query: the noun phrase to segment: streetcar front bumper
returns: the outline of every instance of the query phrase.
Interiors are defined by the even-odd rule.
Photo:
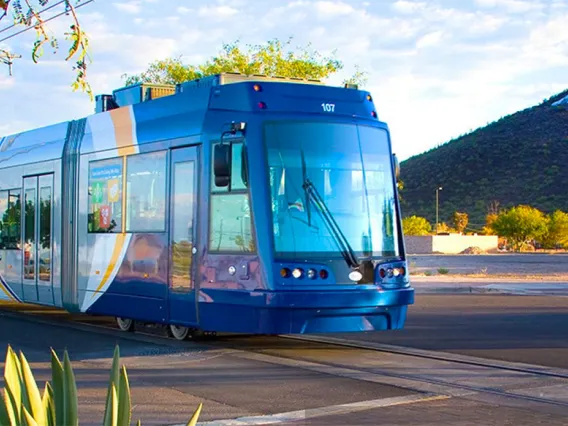
[[[198,310],[200,328],[207,331],[229,332],[259,334],[293,334],[318,333],[356,332],[400,329],[404,327],[408,305],[414,304],[414,288],[408,287],[394,290],[375,289],[336,291],[269,291],[239,292],[223,290],[205,290],[208,297],[201,297]]]

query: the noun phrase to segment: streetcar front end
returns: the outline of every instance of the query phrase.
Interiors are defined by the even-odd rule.
[[[388,126],[379,120],[370,93],[354,89],[309,85],[264,82],[260,84],[242,84],[216,89],[213,105],[219,105],[219,115],[209,123],[233,122],[227,136],[211,148],[211,183],[212,187],[211,228],[208,259],[212,278],[201,282],[199,310],[202,324],[206,329],[265,334],[353,332],[400,329],[404,327],[408,306],[414,303],[414,290],[411,286],[405,253],[397,188],[397,163],[392,153]],[[230,252],[230,234],[239,245],[240,255]],[[237,210],[243,212],[232,226],[226,218]],[[223,225],[215,219],[217,214],[226,216]]]

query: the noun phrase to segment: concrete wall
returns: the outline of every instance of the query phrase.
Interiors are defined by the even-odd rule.
[[[470,247],[478,247],[487,252],[493,252],[497,250],[498,244],[498,236],[474,236],[454,234],[448,235],[422,236],[405,236],[405,240],[406,250],[408,254],[430,254],[434,253],[453,254],[457,254]]]

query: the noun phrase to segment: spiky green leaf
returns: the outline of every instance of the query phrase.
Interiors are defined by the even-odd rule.
[[[55,413],[55,418],[56,424],[61,424],[61,421],[64,417],[64,411],[65,407],[64,400],[65,396],[64,391],[64,377],[63,366],[54,350],[51,348],[51,360],[53,395],[53,402]]]
[[[56,426],[55,417],[55,410],[53,396],[53,391],[51,386],[49,382],[46,382],[44,391],[42,399],[44,410],[46,414],[46,421],[48,426]]]
[[[16,421],[14,412],[11,401],[6,392],[3,392],[2,399],[0,402],[0,425],[5,426],[16,426]]]
[[[187,426],[196,426],[197,424],[198,419],[202,409],[203,404],[201,402],[198,407],[187,424]]]
[[[119,411],[118,416],[118,426],[129,426],[131,421],[131,403],[130,390],[128,378],[125,365],[121,369],[120,380],[120,384],[118,394]]]
[[[15,411],[16,421],[19,424],[22,418],[21,403],[22,405],[22,380],[19,365],[19,360],[10,345],[8,347],[5,364],[4,377],[6,385],[6,391],[8,391],[10,399]]]
[[[23,409],[23,416],[24,422],[22,423],[26,426],[39,426],[37,422],[35,421],[33,417],[29,412],[25,406],[21,409]]]
[[[67,350],[64,351],[64,361],[63,365],[64,369],[64,411],[63,424],[67,426],[78,426],[78,402],[76,382],[74,374]]]
[[[104,426],[116,426],[118,419],[118,398],[116,388],[114,384],[115,383],[111,383],[110,400],[105,411]]]
[[[114,352],[112,365],[111,369],[109,385],[108,386],[106,403],[104,419],[106,425],[111,418],[112,400],[112,393],[113,387],[116,391],[120,386],[120,377],[119,364],[120,354],[118,345],[116,345]]]
[[[21,412],[21,402],[17,402],[14,396],[9,388],[4,388],[4,402],[6,407],[13,426],[20,425],[21,423],[21,418],[19,417]]]
[[[27,403],[26,408],[36,422],[38,426],[46,426],[46,414],[44,410],[41,396],[37,384],[25,355],[20,350],[20,360],[22,372],[23,373],[24,389],[26,396]]]

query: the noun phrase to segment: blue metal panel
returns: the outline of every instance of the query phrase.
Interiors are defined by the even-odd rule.
[[[209,99],[210,88],[203,88],[189,92],[167,96],[133,106],[139,146],[157,141],[174,139],[196,135],[201,133]]]
[[[61,159],[69,122],[64,122],[49,126],[24,132],[9,136],[3,137],[0,147],[0,168],[4,168],[49,160]]]
[[[106,293],[101,297],[85,312],[89,314],[116,316],[133,319],[145,322],[152,322],[161,323],[165,321],[166,309],[166,300],[139,296],[122,294]],[[79,296],[83,299],[83,294]]]
[[[270,306],[248,306],[244,304],[216,302],[216,303],[199,303],[200,319],[200,327],[206,331],[269,334],[343,332],[371,331],[400,329],[404,326],[409,298],[403,296],[398,298],[398,304],[385,305],[373,307],[356,308],[344,307],[340,298],[336,303],[337,307],[306,308],[298,307],[274,308]],[[312,293],[308,292],[305,297],[311,297]]]
[[[287,83],[260,83],[262,90],[257,92],[253,88],[255,83],[248,82],[216,87],[213,91],[210,105],[210,109],[259,112],[259,111],[319,114],[325,113],[329,117],[342,116],[370,118],[375,108],[372,100],[367,99],[368,92],[343,88],[313,85],[294,85]],[[260,108],[260,103],[264,103],[265,108]]]

